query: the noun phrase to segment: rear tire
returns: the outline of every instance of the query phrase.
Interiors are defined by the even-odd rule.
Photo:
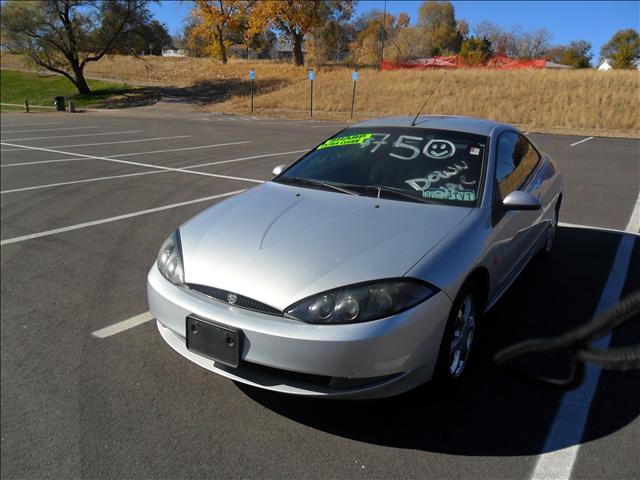
[[[434,380],[447,383],[457,381],[467,371],[472,352],[472,348],[479,318],[483,308],[478,288],[472,280],[464,284],[453,303],[443,337],[434,374]]]

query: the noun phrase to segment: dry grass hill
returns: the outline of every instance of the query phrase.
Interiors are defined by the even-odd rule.
[[[449,71],[424,113],[471,115],[516,124],[525,129],[550,132],[638,137],[640,133],[640,71],[618,71],[574,70],[568,71],[534,70],[505,71],[460,70]],[[173,87],[174,94],[192,95],[200,100],[202,108],[240,114],[249,113],[249,70],[254,67],[256,74],[256,94],[254,102],[257,114],[303,118],[308,116],[309,98],[309,85],[306,68],[270,61],[233,61],[225,65],[211,59],[113,56],[87,67],[88,77],[105,78],[134,85]],[[415,112],[442,75],[443,71],[399,71],[383,72],[369,68],[361,70],[356,92],[355,119]],[[349,119],[352,89],[351,69],[343,66],[320,66],[316,71],[314,90],[314,118]],[[26,68],[21,58],[3,54],[1,68]]]

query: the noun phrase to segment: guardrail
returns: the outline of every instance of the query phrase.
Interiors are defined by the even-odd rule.
[[[54,109],[57,107],[47,106],[35,105],[29,104],[29,108],[39,108]],[[0,106],[8,106],[23,107],[24,109],[25,105],[23,104],[1,103],[0,103]]]
[[[26,99],[24,104],[0,103],[0,106],[20,107],[24,108],[25,112],[28,114],[31,108],[39,109],[50,109],[57,110],[57,106],[32,105]],[[68,101],[69,108],[69,112],[73,113],[78,112],[77,106],[75,101]],[[83,107],[81,111],[100,111],[99,109],[95,109]]]

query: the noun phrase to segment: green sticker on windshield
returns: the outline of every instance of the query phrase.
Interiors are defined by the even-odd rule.
[[[321,149],[330,147],[352,145],[361,144],[372,137],[371,132],[366,134],[358,134],[352,135],[336,138],[330,139],[325,142],[316,148]]]

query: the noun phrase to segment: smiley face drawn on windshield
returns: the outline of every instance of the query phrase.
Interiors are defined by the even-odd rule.
[[[426,156],[435,159],[445,159],[450,157],[454,155],[456,149],[453,143],[449,141],[445,140],[438,139],[434,139],[429,141],[425,147],[424,146],[423,152]]]

